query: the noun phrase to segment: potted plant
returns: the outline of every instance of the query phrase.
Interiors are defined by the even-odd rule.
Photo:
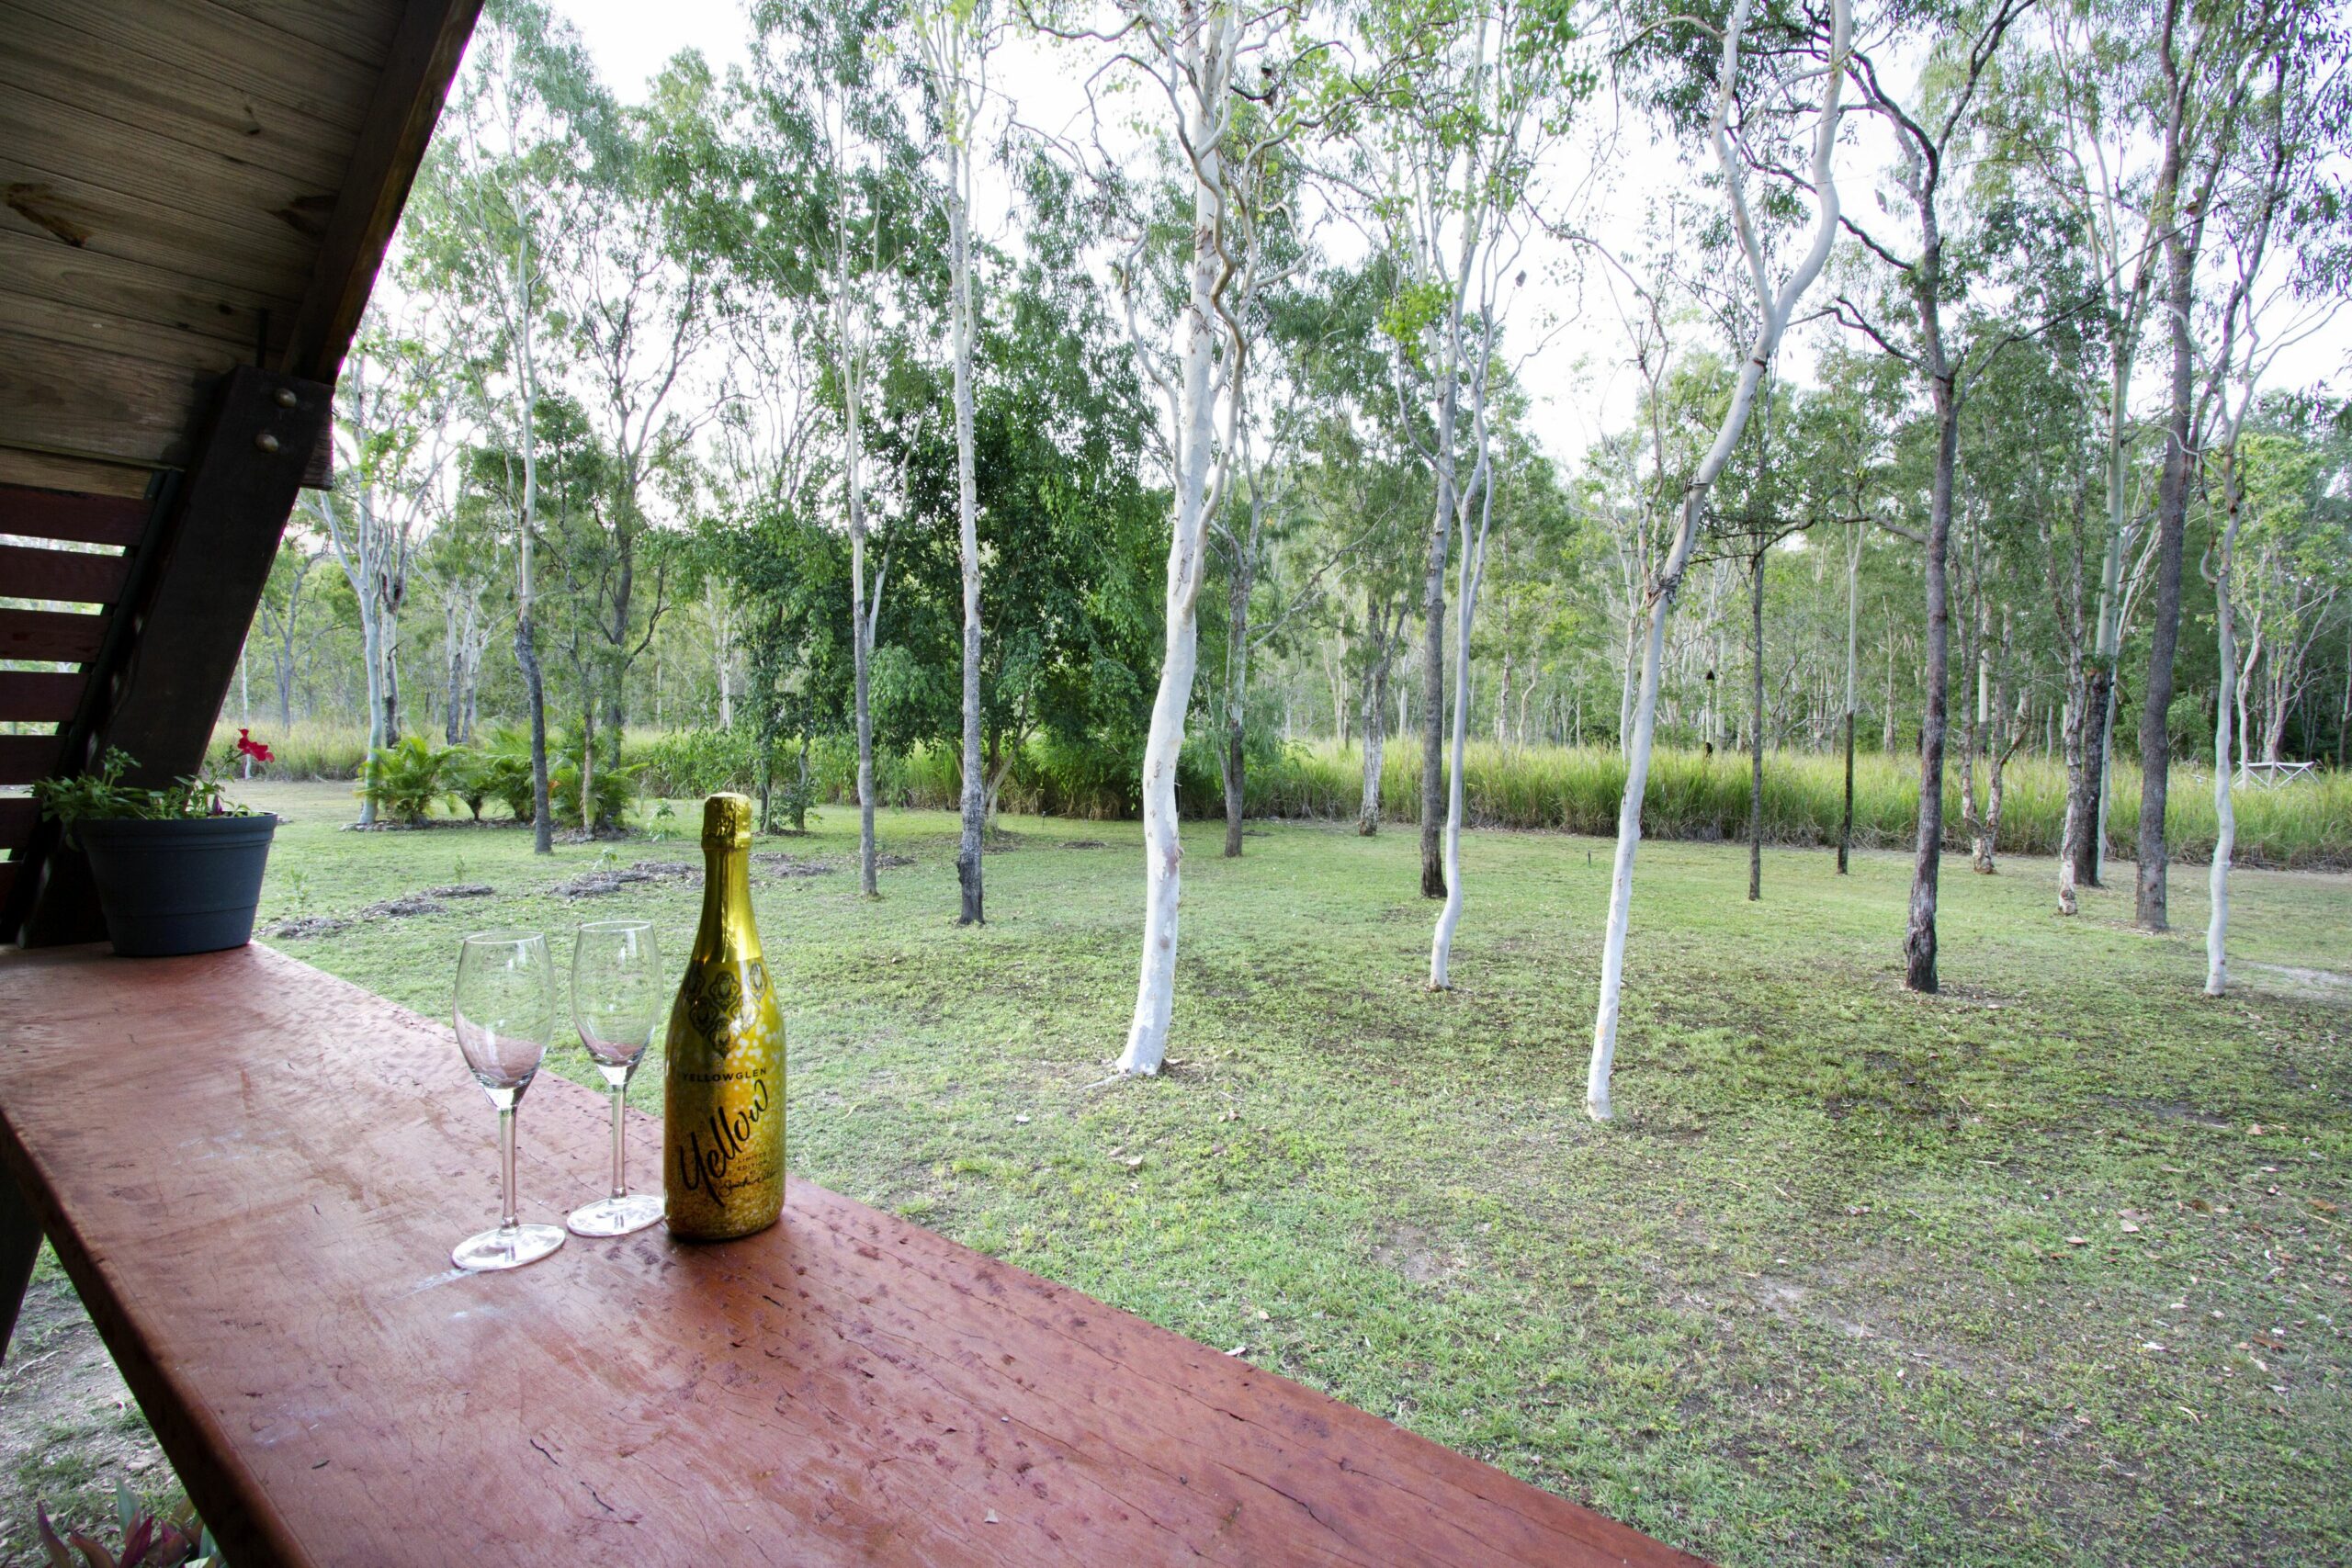
[[[93,773],[34,784],[45,816],[61,823],[66,841],[85,850],[115,951],[126,956],[153,956],[194,953],[243,946],[250,941],[264,872],[277,818],[222,800],[222,783],[209,769],[158,790],[125,784],[120,776],[135,762],[119,750],[109,750]],[[270,761],[269,748],[241,733],[238,750],[255,761]]]

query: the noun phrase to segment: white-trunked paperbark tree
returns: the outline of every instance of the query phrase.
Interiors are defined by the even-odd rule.
[[[981,565],[978,541],[972,365],[976,321],[970,231],[973,206],[976,138],[986,86],[987,63],[996,37],[985,0],[939,0],[913,16],[913,35],[937,119],[945,176],[943,188],[949,227],[949,340],[958,482],[958,516],[962,604],[960,839],[956,861],[960,892],[959,925],[984,923],[982,853],[990,792],[984,773],[981,688]]]
[[[361,624],[368,708],[368,780],[376,778],[382,752],[401,739],[398,681],[400,615],[407,602],[412,543],[445,508],[445,476],[454,449],[450,414],[458,380],[453,351],[434,352],[427,343],[462,343],[462,333],[425,333],[414,339],[397,336],[380,314],[371,318],[345,373],[334,434],[342,482],[333,491],[306,492],[356,600]],[[363,790],[359,824],[371,825],[377,820],[377,797],[373,788]]]
[[[1422,893],[1445,899],[1433,935],[1428,987],[1447,989],[1451,943],[1461,916],[1460,849],[1470,682],[1469,648],[1491,513],[1491,410],[1503,313],[1526,272],[1518,265],[1534,179],[1589,79],[1577,51],[1575,7],[1547,0],[1479,0],[1453,9],[1378,5],[1363,19],[1374,48],[1396,62],[1396,90],[1363,119],[1365,161],[1381,177],[1373,212],[1398,276],[1397,297],[1384,325],[1396,341],[1399,401],[1421,394],[1403,422],[1432,479],[1433,502],[1424,578]],[[1446,730],[1444,567],[1450,552],[1456,565],[1454,711],[1449,748],[1440,750]],[[1436,799],[1440,766],[1445,769],[1446,805],[1441,831]]]
[[[2263,378],[2282,351],[2305,338],[2333,311],[2333,297],[2304,300],[2298,311],[2290,288],[2266,277],[2273,240],[2283,228],[2291,242],[2294,229],[2325,204],[2296,201],[2297,186],[2312,179],[2328,144],[2311,121],[2317,112],[2309,51],[2280,55],[2273,64],[2269,97],[2254,137],[2248,173],[2220,216],[2223,246],[2233,262],[2233,284],[2224,304],[2221,344],[2211,367],[2207,400],[2213,429],[2199,444],[2210,473],[2217,473],[2222,518],[2209,572],[2215,592],[2218,678],[2215,705],[2214,790],[2217,834],[2210,866],[2206,995],[2225,994],[2230,874],[2234,842],[2233,722],[2244,728],[2244,675],[2234,625],[2235,557],[2247,495],[2243,437]],[[2267,342],[2261,317],[2284,303],[2290,308],[2290,320]]]
[[[2069,681],[2068,788],[2058,871],[2059,912],[2076,914],[2078,886],[2102,885],[2109,789],[2117,666],[2140,576],[2127,580],[2143,525],[2132,500],[2132,392],[2160,247],[2158,221],[2141,194],[2156,173],[2135,163],[2150,146],[2131,116],[2113,112],[2145,73],[2143,12],[2059,5],[2042,8],[2047,53],[2033,65],[2046,74],[2047,132],[2030,142],[2033,176],[2070,211],[2094,266],[2105,324],[2105,399],[2098,411],[2103,475],[2102,537],[2091,646]]]
[[[1250,186],[1284,132],[1272,108],[1280,95],[1258,66],[1286,11],[1245,14],[1228,0],[1148,1],[1122,7],[1121,59],[1148,80],[1169,105],[1179,182],[1190,199],[1193,227],[1184,251],[1180,306],[1170,328],[1172,355],[1146,341],[1138,297],[1154,287],[1142,264],[1148,230],[1121,272],[1128,327],[1139,364],[1165,403],[1173,503],[1165,589],[1163,659],[1148,731],[1141,783],[1147,898],[1136,1001],[1117,1075],[1156,1075],[1166,1057],[1172,1011],[1182,861],[1176,787],[1178,766],[1198,662],[1197,600],[1206,569],[1205,525],[1222,500],[1232,463],[1246,346],[1244,332],[1257,237]]]
[[[560,378],[560,365],[543,360],[542,333],[561,347],[551,316],[552,278],[571,265],[588,199],[586,178],[614,112],[576,31],[536,0],[518,0],[492,8],[477,31],[402,222],[405,279],[481,313],[492,342],[467,376],[473,413],[509,457],[512,471],[504,486],[516,539],[514,652],[524,682],[533,783],[534,853],[553,851],[544,672],[537,645],[536,547],[542,528],[538,501],[538,429],[543,389]]]
[[[1611,1117],[1611,1088],[1636,850],[1641,834],[1641,811],[1653,746],[1666,625],[1698,536],[1708,492],[1736,445],[1794,308],[1823,270],[1838,231],[1838,206],[1834,164],[1850,40],[1849,0],[1832,0],[1828,45],[1813,132],[1811,166],[1815,222],[1805,251],[1777,288],[1772,285],[1768,260],[1747,198],[1744,165],[1733,148],[1728,128],[1737,96],[1741,38],[1750,11],[1750,0],[1736,0],[1724,31],[1710,141],[1723,173],[1730,220],[1756,293],[1757,330],[1716,435],[1685,489],[1680,525],[1666,560],[1649,587],[1650,612],[1629,746],[1627,780],[1621,807],[1600,987],[1588,1078],[1587,1111],[1596,1121]]]
[[[1469,482],[1481,459],[1472,434],[1480,426],[1487,388],[1479,378],[1498,324],[1478,308],[1500,306],[1498,249],[1511,249],[1544,155],[1588,82],[1576,50],[1577,11],[1570,0],[1481,0],[1439,7],[1375,0],[1359,17],[1366,41],[1382,64],[1383,86],[1360,121],[1361,159],[1377,241],[1395,260],[1398,289],[1385,327],[1397,344],[1396,372],[1405,426],[1430,475],[1433,495],[1422,569],[1420,889],[1424,897],[1451,898],[1440,819],[1446,762],[1445,568],[1453,541],[1464,541],[1481,508]]]
[[[1444,903],[1433,932],[1428,985],[1430,990],[1450,989],[1451,947],[1464,903],[1459,848],[1465,805],[1464,766],[1471,694],[1471,637],[1492,519],[1494,482],[1487,396],[1495,334],[1491,317],[1486,324],[1484,349],[1472,389],[1475,465],[1462,489],[1454,529],[1458,547],[1453,705],[1448,771],[1448,808],[1443,839]],[[1477,520],[1475,536],[1470,530],[1469,513],[1475,505]]]

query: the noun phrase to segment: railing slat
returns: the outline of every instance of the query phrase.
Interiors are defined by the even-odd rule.
[[[73,663],[84,663],[95,658],[102,642],[107,619],[105,615],[0,608],[0,659]]]
[[[0,596],[43,601],[100,604],[113,604],[120,592],[130,565],[129,556],[34,547],[0,545]]]
[[[146,500],[54,491],[0,484],[0,534],[130,547],[138,543],[144,532],[151,509]]]
[[[64,723],[74,717],[87,678],[83,672],[0,671],[0,721]]]

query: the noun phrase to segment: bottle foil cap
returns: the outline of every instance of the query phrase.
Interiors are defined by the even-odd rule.
[[[749,797],[740,794],[723,793],[709,796],[706,803],[702,841],[705,846],[743,848],[751,843],[753,805]]]

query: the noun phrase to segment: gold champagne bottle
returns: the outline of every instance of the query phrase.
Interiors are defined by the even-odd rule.
[[[663,1129],[665,1216],[669,1232],[685,1240],[718,1240],[750,1235],[776,1222],[784,1194],[784,1035],[781,1018],[753,919],[748,876],[752,803],[741,795],[719,794],[707,800],[702,840],[706,859],[705,897],[692,954],[673,1009],[667,1040]]]

